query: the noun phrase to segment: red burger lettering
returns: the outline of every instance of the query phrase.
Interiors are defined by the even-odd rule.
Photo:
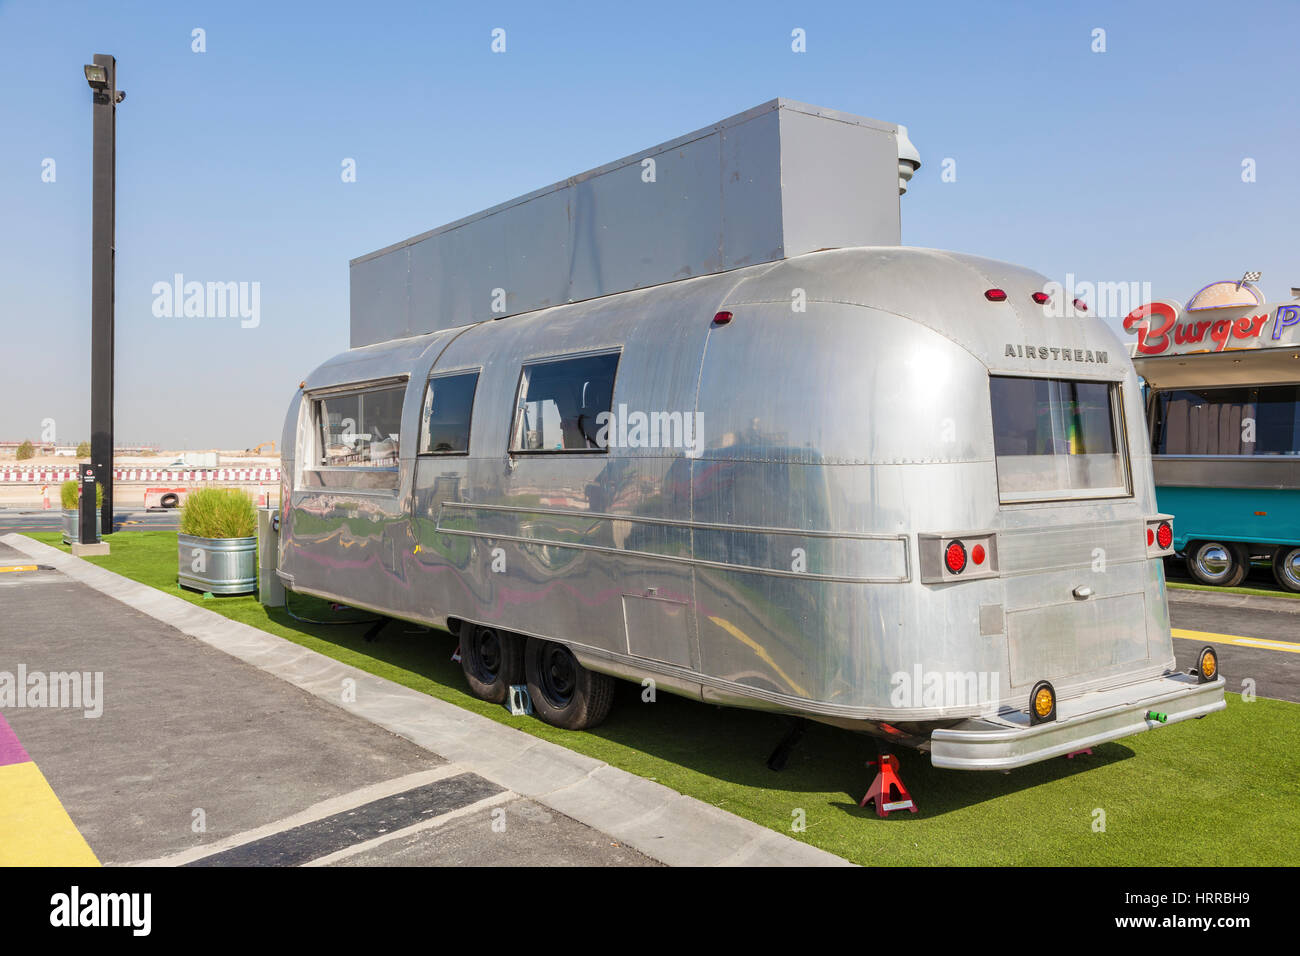
[[[1242,348],[1258,347],[1261,336],[1272,315],[1271,309],[1257,314],[1251,306],[1249,312],[1212,319],[1183,318],[1184,309],[1173,303],[1157,301],[1142,305],[1125,317],[1122,324],[1125,331],[1137,335],[1136,355],[1143,356],[1214,351],[1220,352]],[[1213,310],[1222,313],[1232,306]]]
[[[1154,302],[1139,307],[1123,319],[1123,327],[1126,331],[1138,333],[1137,351],[1144,355],[1153,355],[1163,353],[1170,344],[1169,333],[1177,321],[1176,307],[1162,302]],[[1153,315],[1159,319],[1154,327],[1146,320]]]

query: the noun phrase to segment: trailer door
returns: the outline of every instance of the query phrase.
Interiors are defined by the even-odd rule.
[[[994,375],[990,380],[998,490],[1006,528],[998,537],[999,559],[1006,586],[1006,627],[1011,691],[1015,693],[1042,679],[1074,686],[1100,684],[1127,678],[1149,660],[1146,596],[1149,570],[1144,520],[1134,499],[1119,383],[1112,381]]]

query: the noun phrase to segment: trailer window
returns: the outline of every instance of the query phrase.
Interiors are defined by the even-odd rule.
[[[419,451],[420,455],[468,455],[472,411],[479,372],[438,375],[430,379],[427,385],[421,423],[421,437]]]
[[[1109,383],[1037,378],[992,376],[991,387],[995,449],[1000,498],[1003,502],[1127,496],[1130,492],[1128,469],[1121,438],[1118,387]]]
[[[400,427],[405,385],[322,396],[316,400],[316,420],[321,436],[318,464],[320,468],[364,468],[397,471],[400,447]]]
[[[604,451],[607,447],[601,427],[611,410],[614,382],[619,357],[617,353],[606,353],[573,358],[527,364],[522,369],[511,449],[516,452]]]
[[[1157,393],[1153,434],[1153,453],[1171,455],[1252,456],[1300,455],[1300,385],[1244,387],[1165,391]]]

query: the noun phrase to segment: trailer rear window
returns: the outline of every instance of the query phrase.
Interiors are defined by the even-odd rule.
[[[1153,430],[1153,452],[1167,455],[1256,456],[1300,455],[1300,385],[1244,387],[1165,391],[1157,393]]]
[[[1114,384],[1057,379],[993,376],[990,380],[996,460],[1000,498],[1005,502],[1127,496],[1130,492],[1128,468],[1121,437],[1118,390]]]
[[[479,373],[475,372],[440,375],[430,379],[427,386],[421,424],[421,437],[419,453],[423,455],[459,455],[468,454],[472,411]]]
[[[511,449],[515,452],[605,451],[606,443],[598,417],[611,411],[614,382],[619,358],[618,353],[604,353],[571,358],[525,364],[522,369]]]

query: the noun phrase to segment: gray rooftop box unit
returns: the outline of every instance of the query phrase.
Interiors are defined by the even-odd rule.
[[[902,126],[778,99],[712,125],[350,261],[351,346],[357,347],[831,248],[865,245],[897,245],[900,241],[899,197],[920,161]]]

